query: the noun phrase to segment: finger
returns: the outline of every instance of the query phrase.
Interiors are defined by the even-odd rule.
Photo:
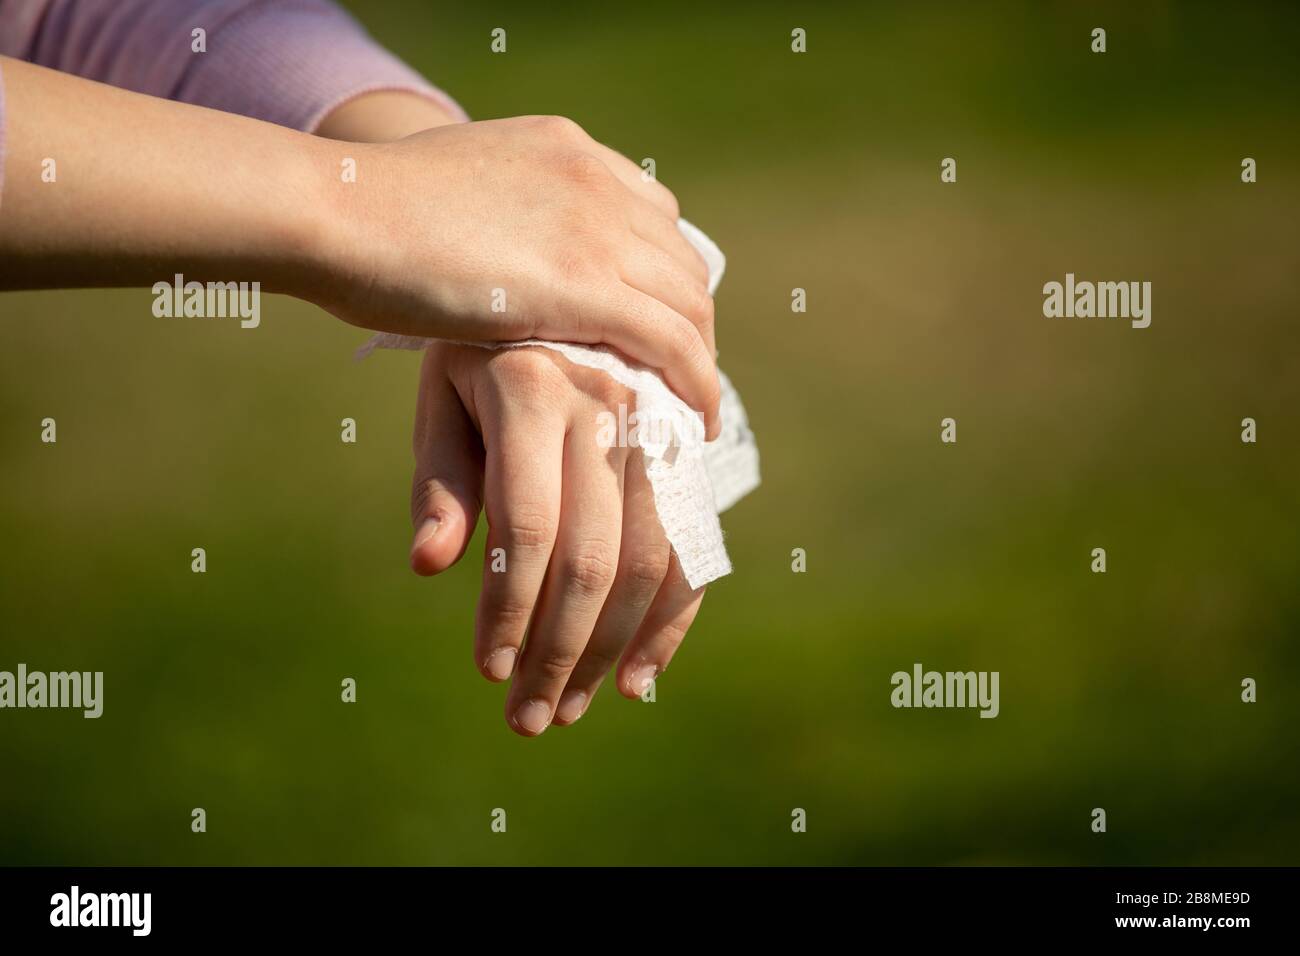
[[[716,363],[700,332],[691,321],[654,297],[623,283],[597,300],[579,297],[572,300],[572,315],[577,317],[564,328],[538,328],[538,337],[572,336],[574,328],[583,329],[582,341],[604,343],[621,350],[637,362],[662,371],[668,385],[691,407],[703,414],[708,440],[720,434],[719,410],[720,388]]]
[[[625,473],[621,544],[618,568],[613,585],[598,618],[591,637],[561,696],[555,715],[555,723],[563,725],[571,724],[584,714],[605,676],[615,664],[637,631],[666,577],[670,564],[671,550],[656,513],[652,489],[639,451],[630,455]]]
[[[506,396],[488,393],[477,400],[486,450],[484,490],[488,532],[482,584],[476,620],[475,657],[483,675],[494,681],[505,681],[513,672],[546,572],[560,518],[564,420],[541,403],[525,404],[506,400]]]
[[[674,223],[680,215],[679,204],[674,194],[654,177],[650,175],[642,167],[614,149],[593,140],[592,148],[614,175],[636,195],[650,202]]]
[[[638,236],[662,248],[707,289],[709,277],[708,265],[700,253],[681,232],[675,220],[671,220],[664,216],[651,204],[641,201],[632,218],[632,231]]]
[[[479,511],[483,477],[482,444],[437,354],[436,347],[427,350],[422,363],[413,437],[415,464],[412,487],[411,512],[415,533],[410,556],[411,567],[418,575],[440,574],[460,559],[473,533]]]
[[[699,610],[705,591],[704,587],[694,590],[689,587],[674,556],[666,579],[636,635],[625,651],[618,667],[617,685],[620,693],[629,698],[640,697],[647,688],[667,667]]]
[[[711,355],[715,354],[714,341],[714,304],[706,283],[700,282],[682,268],[676,259],[660,247],[641,239],[636,239],[623,265],[622,279],[625,283],[642,292],[655,297],[692,322],[700,333]]]
[[[507,720],[518,733],[534,737],[549,727],[560,696],[587,643],[613,581],[618,560],[622,515],[622,477],[626,456],[621,449],[601,449],[596,442],[595,420],[589,423],[574,422],[566,439],[560,528],[540,600],[506,704]]]

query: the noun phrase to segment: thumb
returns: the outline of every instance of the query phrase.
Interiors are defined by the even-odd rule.
[[[411,568],[418,574],[426,576],[443,572],[460,560],[473,533],[480,508],[483,477],[483,454],[481,441],[458,396],[440,364],[426,357],[422,370],[413,441],[416,464],[412,485],[411,514],[415,531],[410,556]]]

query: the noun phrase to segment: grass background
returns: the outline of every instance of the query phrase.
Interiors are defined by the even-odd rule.
[[[431,583],[408,573],[409,436],[417,357],[349,358],[363,335],[296,301],[267,297],[261,328],[153,319],[149,290],[0,296],[0,668],[104,670],[106,713],[0,711],[0,863],[1295,864],[1300,861],[1299,554],[1300,378],[1297,374],[1297,16],[1280,4],[549,5],[365,1],[348,4],[376,37],[458,97],[475,117],[562,112],[635,160],[650,155],[686,210],[730,255],[717,306],[723,363],[744,394],[763,455],[764,486],[724,518],[736,574],[714,586],[654,705],[626,702],[605,687],[582,723],[527,742],[501,721],[502,690],[478,678],[469,655],[482,536],[456,571]],[[938,670],[1000,670],[1002,715],[891,709],[889,675],[918,661]],[[1070,271],[1083,279],[1152,281],[1153,325],[1043,319],[1041,285]],[[489,53],[489,30],[508,29],[508,54]],[[939,159],[958,159],[958,183],[939,183]],[[359,703],[338,702],[342,677],[358,679]],[[359,421],[358,445],[338,441],[343,416]],[[958,419],[958,444],[938,442],[942,417]],[[58,419],[58,445],[38,442],[43,417]],[[1089,573],[1091,548],[1108,549],[1108,574]],[[1259,161],[1259,183],[1240,183],[1241,157]],[[1088,52],[1092,27],[1108,29],[1108,53]],[[1258,419],[1259,443],[1239,442],[1242,417]],[[808,54],[788,51],[793,26],[808,30]],[[1089,831],[1091,808],[1107,808],[1109,833]],[[808,289],[808,314],[789,312],[793,287]],[[208,833],[190,833],[190,808],[207,809]],[[208,574],[189,572],[194,546],[208,549]],[[808,833],[790,833],[791,808],[808,810]],[[1259,703],[1239,702],[1245,676],[1259,681]],[[790,573],[791,548],[807,549],[808,573]],[[494,807],[509,812],[507,835],[489,832]]]

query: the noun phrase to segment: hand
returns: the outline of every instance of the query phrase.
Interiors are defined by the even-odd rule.
[[[625,697],[636,698],[666,668],[699,609],[705,589],[690,589],[660,527],[639,449],[599,447],[598,415],[634,401],[633,395],[603,373],[574,366],[557,354],[541,348],[488,349],[439,343],[425,351],[414,433],[415,470],[411,501],[415,536],[410,563],[420,575],[438,574],[461,559],[484,501],[489,530],[474,642],[475,663],[490,681],[513,679],[505,709],[508,725],[524,736],[537,736],[553,721],[567,726],[583,715],[608,671],[617,663],[616,687]]]
[[[444,126],[384,144],[341,143],[242,117],[127,92],[2,57],[6,105],[4,215],[0,217],[0,289],[148,286],[181,272],[190,281],[257,281],[261,290],[286,293],[318,303],[346,321],[372,328],[454,340],[499,341],[533,337],[606,344],[661,372],[680,396],[705,415],[708,434],[717,434],[719,388],[712,345],[713,308],[703,263],[675,227],[676,201],[658,182],[643,182],[638,166],[592,140],[569,120],[538,117]],[[53,156],[64,174],[48,184],[35,174]],[[342,158],[357,160],[357,182],[342,182]]]
[[[574,122],[558,117],[525,117],[439,127],[384,144],[330,146],[357,154],[358,182],[338,186],[337,243],[311,299],[348,322],[385,331],[460,341],[508,341],[533,338],[612,345],[640,363],[662,371],[668,384],[705,418],[707,436],[716,437],[719,388],[714,358],[713,309],[704,262],[676,228],[678,209],[674,195],[655,180],[644,181],[639,166],[587,136]]]

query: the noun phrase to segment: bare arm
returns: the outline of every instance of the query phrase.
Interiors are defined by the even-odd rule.
[[[257,279],[270,291],[301,293],[321,237],[320,142],[308,135],[244,117],[135,94],[12,59],[0,59],[5,87],[7,129],[4,194],[0,199],[0,288],[9,289],[145,286],[179,271],[194,279]]]
[[[341,143],[222,112],[134,94],[2,57],[8,153],[0,209],[0,289],[150,285],[181,271],[189,281],[247,281],[312,301],[345,321],[380,331],[466,341],[506,341],[533,338],[611,345],[663,374],[716,432],[719,386],[711,347],[713,311],[704,264],[676,230],[677,201],[662,184],[642,181],[639,168],[561,117],[530,117],[439,126],[388,144]],[[361,135],[367,122],[344,104],[325,124],[330,131]],[[41,176],[53,159],[54,179]]]

